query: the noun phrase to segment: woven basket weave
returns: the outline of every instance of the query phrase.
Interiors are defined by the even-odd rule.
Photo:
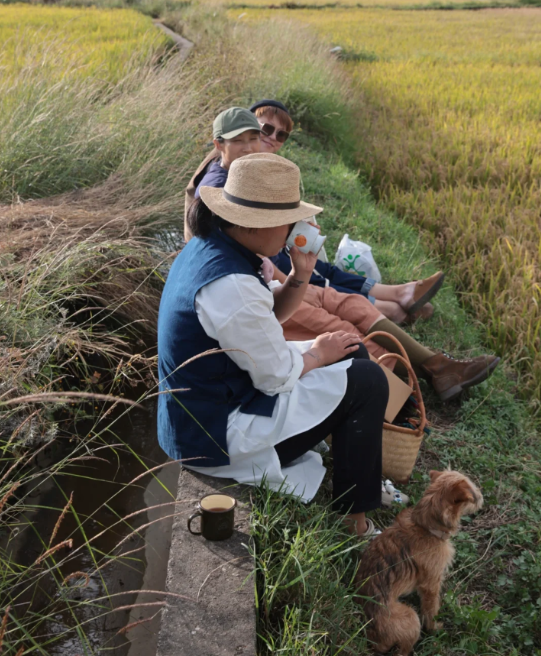
[[[413,470],[424,434],[424,429],[427,424],[425,409],[417,378],[404,349],[395,337],[382,331],[371,333],[371,335],[362,340],[364,344],[375,336],[381,335],[395,342],[400,354],[387,353],[376,360],[380,365],[387,359],[394,359],[403,363],[408,372],[408,383],[418,404],[419,417],[420,421],[419,425],[415,430],[383,422],[383,441],[382,445],[383,457],[383,476],[399,483],[406,483],[409,479]]]

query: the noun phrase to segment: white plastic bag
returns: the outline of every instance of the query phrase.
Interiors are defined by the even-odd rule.
[[[371,247],[363,242],[351,240],[348,234],[345,234],[342,239],[338,247],[335,260],[335,265],[344,272],[355,273],[365,277],[374,279],[377,283],[381,283],[381,275],[372,254]]]

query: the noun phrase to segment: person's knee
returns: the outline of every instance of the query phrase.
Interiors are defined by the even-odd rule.
[[[365,345],[361,343],[360,342],[358,350],[354,352],[353,357],[356,359],[369,360],[369,353]]]
[[[369,360],[369,354],[367,349],[365,345],[359,342],[359,348],[351,353],[345,356],[342,360],[346,360],[350,359],[357,360]]]
[[[370,397],[380,399],[386,408],[389,395],[389,387],[387,378],[381,366],[376,363],[369,360],[355,359],[348,370],[348,389],[356,395],[360,395],[364,398]]]

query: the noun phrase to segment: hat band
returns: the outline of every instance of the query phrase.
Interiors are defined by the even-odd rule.
[[[242,206],[256,209],[279,210],[295,209],[300,207],[300,200],[295,202],[277,203],[272,203],[248,200],[229,194],[224,188],[222,192],[224,198],[230,202]]]

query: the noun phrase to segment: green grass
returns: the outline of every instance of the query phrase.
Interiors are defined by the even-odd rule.
[[[457,551],[455,565],[444,587],[444,600],[441,612],[444,630],[432,636],[424,635],[415,653],[422,656],[461,654],[476,656],[483,654],[541,654],[541,513],[537,501],[541,491],[539,438],[525,403],[516,399],[516,377],[511,369],[502,364],[490,380],[466,393],[461,400],[445,407],[422,380],[423,391],[434,428],[422,447],[418,465],[410,483],[402,488],[417,502],[428,482],[428,469],[450,467],[462,471],[478,482],[485,496],[485,508],[477,517],[464,520],[464,529],[455,540]],[[257,498],[254,513],[257,570],[260,594],[260,654],[358,654],[366,651],[362,614],[352,601],[354,567],[362,548],[350,541],[327,507],[331,497],[324,485],[315,502],[308,507],[264,490]],[[434,272],[438,263],[424,248],[416,231],[393,215],[377,208],[365,185],[337,154],[330,153],[316,140],[298,132],[286,152],[301,167],[305,198],[326,208],[318,219],[333,248],[344,231],[371,244],[384,281],[399,283]],[[450,285],[445,285],[436,298],[434,319],[416,325],[412,332],[422,343],[463,356],[484,352],[479,330],[461,307]],[[374,514],[381,527],[389,524],[399,508]]]
[[[346,533],[340,519],[322,504],[305,505],[291,498],[285,498],[262,487],[256,489],[252,521],[254,540],[252,551],[256,565],[256,602],[258,613],[259,654],[282,654],[304,656],[308,654],[328,655],[338,653],[341,646],[343,653],[363,653],[367,643],[363,633],[364,623],[352,595],[352,583],[355,572],[354,561],[359,545]]]

